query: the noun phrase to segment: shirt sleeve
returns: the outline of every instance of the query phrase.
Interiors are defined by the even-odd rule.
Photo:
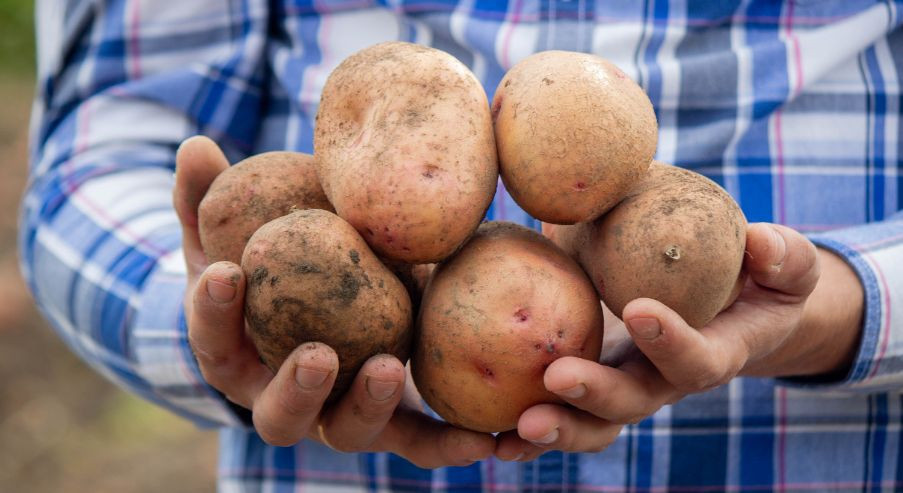
[[[854,269],[864,289],[864,310],[861,341],[853,364],[845,379],[827,384],[827,389],[848,390],[867,392],[893,392],[903,390],[903,212],[899,212],[884,221],[812,235],[810,239],[818,246],[838,254]],[[791,379],[790,382],[807,385],[816,383],[805,379]]]
[[[205,383],[189,347],[182,305],[186,282],[178,219],[172,206],[174,155],[178,144],[188,136],[203,132],[218,141],[233,159],[252,148],[260,104],[261,62],[266,26],[265,2],[251,2],[239,13],[228,6],[233,2],[46,1],[37,2],[39,83],[32,121],[32,151],[28,183],[21,208],[19,241],[22,270],[39,307],[68,346],[96,370],[119,385],[202,425],[238,424],[242,421],[220,394]]]

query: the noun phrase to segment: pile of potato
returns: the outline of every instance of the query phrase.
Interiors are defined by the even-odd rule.
[[[613,64],[592,55],[555,51],[536,54],[515,65],[501,81],[491,105],[478,80],[464,65],[443,51],[394,41],[365,49],[342,61],[326,82],[317,118],[313,156],[288,152],[265,153],[244,160],[218,176],[200,207],[200,233],[207,260],[240,262],[247,277],[246,316],[248,331],[265,363],[275,371],[297,345],[314,340],[328,344],[339,354],[340,371],[330,400],[344,394],[361,365],[373,354],[388,353],[410,362],[414,380],[425,401],[452,425],[493,433],[516,428],[518,416],[533,404],[562,401],[543,387],[543,371],[562,355],[598,360],[603,336],[602,301],[619,316],[626,302],[639,297],[655,298],[672,307],[694,327],[704,325],[739,295],[746,223],[736,203],[719,186],[700,175],[652,160],[658,135],[654,111],[644,92]],[[544,223],[542,233],[504,222],[482,222],[500,176],[516,203]]]

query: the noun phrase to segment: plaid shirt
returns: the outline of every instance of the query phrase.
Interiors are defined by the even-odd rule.
[[[71,348],[110,380],[203,425],[222,426],[220,485],[222,491],[411,490],[763,491],[903,491],[903,221],[895,213],[903,208],[901,117],[903,66],[903,3],[857,0],[733,1],[729,2],[541,0],[243,0],[47,0],[38,2],[39,92],[35,107],[30,179],[21,214],[22,268],[43,312]],[[267,447],[202,379],[188,346],[181,304],[185,281],[178,223],[170,202],[175,149],[182,139],[199,132],[216,138],[231,159],[278,148],[311,152],[314,119],[325,78],[344,57],[368,44],[395,39],[424,43],[449,52],[470,66],[491,94],[506,69],[532,52],[551,48],[594,52],[616,63],[648,91],[661,125],[657,158],[707,174],[736,197],[751,221],[776,221],[812,234],[816,242],[841,254],[857,271],[866,293],[863,339],[848,377],[830,383],[745,378],[666,407],[639,424],[626,427],[612,447],[599,454],[548,453],[531,463],[480,462],[469,467],[422,470],[390,454],[338,454],[310,442],[287,448]],[[501,186],[488,216],[537,225],[516,206]]]

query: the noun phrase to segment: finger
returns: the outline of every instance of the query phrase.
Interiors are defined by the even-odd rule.
[[[753,280],[759,285],[794,296],[807,296],[815,288],[819,275],[818,256],[815,246],[805,237],[791,228],[773,224],[759,223],[749,226],[747,233],[746,254],[744,266]]]
[[[389,451],[406,459],[421,468],[434,468],[448,466],[464,466],[487,458],[495,451],[496,441],[492,435],[458,428],[446,423],[435,420],[419,412],[407,409],[399,408],[378,440],[375,449]]]
[[[600,452],[612,444],[623,426],[608,422],[583,411],[570,409],[554,404],[540,404],[527,409],[518,420],[518,433],[520,437],[541,448],[577,452]]]
[[[524,462],[533,460],[548,450],[539,447],[520,437],[516,429],[509,431],[497,434],[497,444],[495,452],[495,456],[500,459],[506,461],[519,461]]]
[[[677,396],[677,390],[665,380],[657,370],[644,360],[625,365],[628,371],[601,365],[591,361],[575,357],[564,357],[556,360],[548,367],[544,375],[544,383],[546,388],[576,407],[602,419],[616,423],[636,423],[655,412],[662,406]]]
[[[182,225],[183,248],[188,269],[189,279],[193,280],[202,271],[207,262],[202,250],[198,233],[198,207],[209,187],[216,177],[230,165],[219,147],[209,138],[202,136],[196,136],[183,141],[176,154],[176,175],[173,193],[173,204]]]
[[[253,421],[256,431],[266,443],[277,446],[287,446],[295,444],[302,439],[316,422],[323,404],[331,390],[338,371],[338,357],[330,347],[321,343],[306,343],[295,349],[281,366],[277,374],[253,403]]]
[[[617,367],[629,359],[638,351],[622,320],[615,315],[604,303],[601,303],[604,317],[604,334],[601,352],[600,353],[599,362],[607,366]]]
[[[398,359],[393,356],[384,354],[372,357],[366,362],[358,373],[348,392],[321,420],[323,436],[332,448],[345,452],[363,451],[370,447],[385,427],[402,397],[405,379],[405,368]]]
[[[409,359],[405,366],[405,376],[406,382],[403,391],[403,396],[401,401],[401,405],[409,409],[424,413],[424,402],[419,392],[413,382],[413,377],[411,373],[411,363]]]
[[[664,378],[679,390],[686,393],[704,391],[726,383],[737,374],[749,358],[749,347],[743,337],[738,337],[729,330],[707,327],[697,330],[689,326],[677,313],[658,301],[646,298],[640,298],[627,304],[623,311],[624,321],[637,346],[662,374]]]
[[[191,298],[191,308],[188,312],[188,335],[190,344],[205,380],[233,401],[250,409],[254,397],[264,388],[272,377],[271,373],[260,361],[255,348],[245,335],[243,314],[245,278],[240,267],[230,262],[218,262],[207,268],[200,277]]]

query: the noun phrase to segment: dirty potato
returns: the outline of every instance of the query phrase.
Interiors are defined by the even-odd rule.
[[[639,297],[653,298],[672,308],[694,327],[702,327],[736,299],[746,278],[741,273],[746,240],[746,220],[736,202],[717,184],[697,173],[655,161],[650,168],[649,175],[616,207],[596,221],[567,226],[544,225],[544,233],[575,258],[589,275],[606,305],[619,317],[628,302]]]
[[[336,350],[340,366],[333,390],[327,402],[331,402],[346,391],[363,363],[373,355],[387,353],[406,361],[410,349],[412,320],[411,303],[405,287],[377,258],[353,228],[337,216],[324,210],[309,209],[295,212],[265,224],[251,238],[244,252],[241,264],[247,279],[245,312],[250,336],[265,364],[275,372],[294,349],[304,342],[322,342]]]
[[[198,213],[199,231],[202,247],[209,263],[226,260],[238,264],[250,236],[262,225],[295,209],[306,209],[310,208],[334,210],[320,187],[312,155],[294,152],[267,152],[250,157],[234,165],[218,175],[201,201]]]

